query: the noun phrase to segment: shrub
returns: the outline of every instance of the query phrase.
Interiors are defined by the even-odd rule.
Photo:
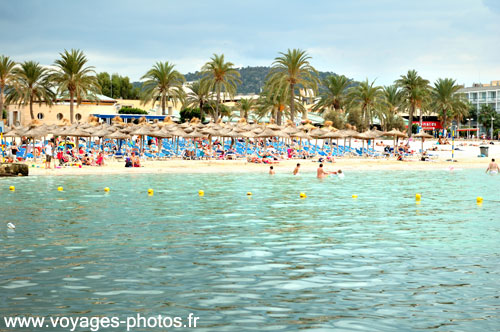
[[[199,108],[185,108],[180,111],[180,119],[181,123],[188,121],[195,117],[198,118],[200,118],[201,114]],[[200,120],[203,122],[206,119],[204,118]]]
[[[118,112],[120,114],[146,114],[147,116],[148,112],[147,111],[137,108],[126,107],[122,107]]]

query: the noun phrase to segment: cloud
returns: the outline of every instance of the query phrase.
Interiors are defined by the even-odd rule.
[[[169,61],[175,63],[178,70],[184,73],[198,70],[215,53],[222,53],[237,66],[270,65],[279,52],[292,48],[306,49],[312,56],[311,63],[319,69],[343,74],[360,80],[377,78],[378,84],[388,84],[412,67],[424,73],[432,80],[438,77],[454,77],[468,84],[477,81],[478,72],[488,73],[488,80],[500,78],[497,56],[500,52],[499,34],[500,25],[498,17],[500,2],[493,0],[454,0],[407,2],[394,0],[343,2],[320,0],[311,3],[297,0],[238,2],[226,0],[177,2],[146,0],[139,5],[134,1],[105,1],[89,0],[85,3],[57,0],[46,2],[25,0],[21,2],[6,2],[0,15],[0,30],[9,32],[0,35],[1,51],[19,61],[31,59],[50,65],[65,48],[81,48],[98,71],[117,72],[137,80],[157,61]]]

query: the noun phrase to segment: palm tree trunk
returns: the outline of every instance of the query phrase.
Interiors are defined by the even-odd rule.
[[[293,123],[294,121],[294,114],[295,116],[294,110],[295,112],[294,105],[294,85],[292,82],[290,85],[291,92],[290,109],[290,118]]]
[[[282,110],[281,112],[278,108],[278,111],[276,113],[276,124],[280,126],[282,125]]]
[[[74,91],[70,90],[70,122],[73,123],[74,121],[74,106],[73,102],[74,96]]]
[[[175,100],[174,98],[169,98],[171,97],[167,94],[166,97],[166,106],[168,110],[168,115],[171,116],[173,115],[173,107]],[[171,99],[172,103],[172,107],[170,108],[169,109],[168,103],[169,99]]]
[[[33,98],[31,95],[30,98],[29,104],[30,110],[30,115],[32,120],[34,119],[33,104]]]
[[[4,87],[0,86],[0,120],[4,119],[3,118],[3,106],[4,102],[3,104],[4,91]]]
[[[166,96],[163,94],[162,93],[161,99],[162,115],[166,115],[165,111],[166,109]]]
[[[203,105],[203,101],[201,101],[199,102],[200,116],[200,121],[203,121],[204,116]]]
[[[415,105],[412,101],[409,114],[408,125],[407,133],[408,137],[411,137],[412,135],[412,130],[413,118],[413,114],[415,109]]]
[[[219,115],[219,111],[220,95],[220,85],[217,85],[217,89],[216,94],[217,92],[216,105],[216,109],[214,118],[215,122],[218,121]]]

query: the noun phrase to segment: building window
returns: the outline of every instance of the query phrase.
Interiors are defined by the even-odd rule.
[[[37,115],[37,119],[41,120],[44,119],[44,114],[42,113],[38,113]]]
[[[75,116],[75,119],[78,121],[80,121],[82,118],[81,114],[77,113]]]
[[[57,116],[57,120],[62,120],[63,118],[63,114],[62,113],[58,113]]]

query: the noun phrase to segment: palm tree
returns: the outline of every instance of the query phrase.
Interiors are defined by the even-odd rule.
[[[295,88],[302,87],[305,89],[311,88],[315,92],[317,92],[318,83],[317,72],[314,67],[310,65],[309,60],[311,58],[305,51],[298,49],[288,50],[287,53],[280,52],[281,56],[275,58],[268,77],[272,89],[285,89],[285,94],[289,95],[290,101],[290,117],[292,121],[294,121],[295,111]]]
[[[408,129],[408,136],[411,137],[412,133],[413,116],[416,109],[418,107],[423,103],[428,96],[429,92],[429,81],[423,78],[418,75],[417,71],[413,70],[409,70],[406,76],[402,74],[399,79],[394,82],[398,87],[402,89],[403,99],[405,105],[408,109],[409,113]],[[421,113],[420,121],[422,121],[422,115]]]
[[[5,88],[10,85],[13,81],[15,76],[13,72],[16,63],[9,58],[8,56],[0,55],[0,120],[4,119],[3,118],[4,102],[4,98]]]
[[[254,113],[259,120],[266,116],[276,120],[274,121],[279,125],[283,124],[282,123],[283,114],[289,114],[287,105],[288,96],[284,93],[284,89],[272,89],[266,84],[257,101],[256,109]]]
[[[184,91],[182,87],[185,80],[184,76],[181,73],[174,69],[175,65],[167,62],[158,62],[140,79],[147,79],[143,84],[143,92],[141,96],[142,105],[152,101],[154,106],[155,102],[159,99],[161,104],[162,111],[162,115],[165,115],[166,105],[167,101],[171,99],[182,101],[184,100]],[[172,115],[172,110],[170,110],[168,115]]]
[[[392,85],[388,86],[384,86],[383,91],[384,98],[383,103],[385,107],[384,108],[395,114],[396,114],[402,105],[403,101],[403,96],[401,92],[396,85]]]
[[[76,97],[77,105],[81,104],[82,98],[97,98],[96,94],[100,92],[100,87],[93,66],[86,66],[88,60],[81,50],[72,49],[70,52],[66,50],[62,53],[60,53],[61,58],[55,61],[54,64],[57,68],[53,75],[51,75],[50,80],[57,85],[57,93],[62,96],[69,95],[70,105],[70,120],[73,124],[74,118],[74,102]]]
[[[379,112],[381,116],[381,122],[384,130],[390,130],[398,127],[402,120],[403,119],[396,114],[403,104],[403,96],[401,90],[395,85],[388,86],[383,86],[383,100],[380,106]]]
[[[236,105],[237,108],[240,112],[240,117],[246,118],[244,119],[247,120],[248,120],[248,116],[250,112],[255,106],[255,100],[253,99],[242,98]]]
[[[379,115],[380,113],[380,118],[383,130],[388,131],[394,128],[401,130],[403,130],[405,125],[404,122],[403,118],[402,118],[396,113],[395,113],[388,108],[382,107],[380,110]]]
[[[199,107],[200,111],[200,118],[203,119],[204,117],[204,106],[209,100],[209,95],[208,84],[203,80],[198,80],[189,85],[190,92],[187,93],[185,101],[183,108],[190,107]]]
[[[375,81],[369,83],[367,78],[365,81],[361,82],[356,86],[351,88],[349,92],[349,99],[352,107],[357,108],[361,113],[361,117],[363,124],[364,129],[369,129],[370,122],[374,119],[373,118],[378,112],[383,101],[383,90],[381,86],[374,86]]]
[[[225,62],[224,55],[220,55],[214,54],[212,58],[202,68],[203,81],[205,79],[208,86],[208,90],[216,93],[216,107],[214,115],[214,120],[217,121],[219,116],[219,109],[221,94],[223,92],[232,96],[236,93],[237,85],[241,83],[240,78],[240,73],[234,68],[234,64],[230,62]]]
[[[323,80],[323,84],[327,90],[320,94],[320,99],[312,109],[321,113],[328,109],[336,111],[339,111],[343,109],[347,100],[347,91],[352,82],[350,79],[343,75],[330,75]]]
[[[55,93],[51,90],[52,85],[49,79],[51,73],[47,68],[43,68],[38,62],[30,61],[26,61],[18,67],[14,68],[15,79],[8,94],[7,101],[9,103],[17,103],[20,105],[29,105],[31,119],[35,118],[33,110],[33,103],[36,102],[42,103],[43,102],[50,106],[55,98]]]
[[[438,79],[434,84],[431,95],[432,95],[432,107],[438,114],[444,128],[448,128],[450,121],[454,119],[460,121],[466,116],[468,115],[469,107],[462,94],[457,93],[461,86],[457,85],[455,80],[448,78],[444,79]]]

